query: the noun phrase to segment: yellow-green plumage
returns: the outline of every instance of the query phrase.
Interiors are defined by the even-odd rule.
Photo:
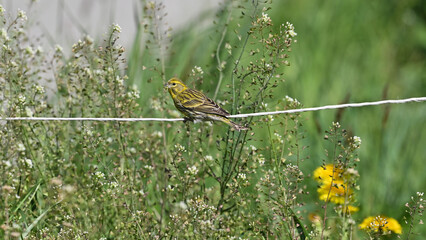
[[[186,120],[195,121],[199,120],[204,121],[221,121],[229,125],[238,131],[243,130],[247,130],[247,128],[237,124],[233,122],[227,118],[230,114],[209,98],[202,93],[196,90],[188,88],[182,81],[176,78],[172,78],[167,82],[166,87],[172,98],[177,109],[185,115]]]

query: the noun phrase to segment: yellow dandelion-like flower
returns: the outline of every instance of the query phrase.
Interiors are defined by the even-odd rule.
[[[358,226],[362,229],[369,231],[378,232],[385,234],[389,234],[393,232],[397,234],[402,234],[402,230],[401,226],[398,222],[398,221],[393,218],[382,216],[378,215],[380,216],[375,217],[371,216],[364,219],[362,223]]]
[[[353,190],[349,188],[348,187],[346,183],[345,183],[341,180],[334,180],[333,183],[331,181],[326,183],[323,183],[318,189],[319,199],[323,201],[328,201],[332,202],[336,204],[342,204],[340,205],[347,203],[352,198]]]
[[[344,173],[343,169],[340,168],[336,166],[333,173],[333,164],[329,164],[327,165],[318,167],[314,172],[313,175],[314,175],[314,179],[318,181],[320,183],[327,183],[331,182],[332,179],[337,180],[342,179],[343,173]]]
[[[348,205],[345,210],[346,210],[347,213],[351,213],[351,214],[359,211],[359,208],[355,206],[349,205]]]

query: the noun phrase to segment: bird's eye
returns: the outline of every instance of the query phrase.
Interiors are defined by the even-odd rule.
[[[172,86],[176,86],[176,83],[172,83]]]

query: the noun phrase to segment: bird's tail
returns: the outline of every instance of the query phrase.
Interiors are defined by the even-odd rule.
[[[208,114],[208,119],[211,120],[221,121],[221,122],[225,123],[230,126],[234,129],[238,131],[245,130],[249,130],[249,128],[235,123],[226,117],[225,116],[210,114],[209,116]]]
[[[249,128],[242,125],[240,125],[236,123],[225,117],[224,116],[222,120],[221,118],[221,121],[227,124],[233,128],[234,129],[238,131],[244,130],[248,130]]]

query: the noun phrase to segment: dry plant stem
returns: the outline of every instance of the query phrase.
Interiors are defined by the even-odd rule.
[[[334,140],[333,159],[333,168],[331,181],[330,186],[327,197],[325,202],[324,209],[323,227],[321,232],[321,236],[320,239],[323,240],[324,238],[324,232],[326,228],[327,213],[327,209],[330,197],[331,191],[331,187],[332,189],[335,178],[334,180],[334,175],[336,171],[336,165],[335,160],[336,162],[337,146],[337,137],[338,137],[336,133],[337,127],[334,127]]]
[[[220,199],[217,205],[217,210],[222,213],[223,209],[223,205],[225,201],[225,192],[227,187],[227,183],[232,176],[233,171],[229,169],[234,169],[237,165],[238,159],[232,168],[232,162],[237,145],[240,140],[241,134],[243,134],[243,141],[245,141],[247,135],[247,131],[239,132],[238,134],[237,141],[235,141],[235,148],[234,145],[234,141],[231,145],[230,151],[230,156],[228,156],[229,143],[230,139],[230,135],[234,136],[236,132],[229,129],[225,141],[226,141],[225,152],[222,163],[221,170],[221,177],[216,179],[220,180],[219,181],[220,187]],[[236,105],[239,101],[234,97],[236,96],[235,81],[235,74],[237,70],[243,55],[247,44],[251,34],[250,35],[250,31],[245,38],[241,51],[236,61],[231,75],[232,87],[232,105],[231,114],[237,111]],[[253,1],[254,9],[251,18],[255,19],[256,14],[258,5],[258,1]],[[241,89],[241,84],[238,91],[238,96],[240,95]],[[243,145],[238,153],[242,154]]]
[[[138,220],[134,220],[136,221],[132,221],[136,224],[139,237],[142,238],[143,234],[143,229],[139,221]],[[124,204],[124,206],[127,210],[129,212],[133,214],[135,212],[131,210],[127,204]],[[143,239],[145,239],[144,237]]]
[[[170,153],[168,153],[167,140],[166,130],[166,126],[165,122],[161,122],[162,141],[163,147],[162,152],[163,156],[163,160],[161,163],[163,168],[157,179],[162,181],[162,183],[158,182],[156,183],[156,187],[160,195],[160,212],[159,216],[160,226],[160,230],[159,235],[162,236],[164,228],[165,220],[165,215],[167,199],[167,189],[168,183],[167,168],[167,164]],[[161,10],[162,3],[154,3],[154,5],[151,12],[145,13],[151,16],[151,23],[155,29],[153,34],[155,43],[160,51],[158,58],[160,62],[161,68],[159,72],[163,85],[166,81],[165,70],[165,52],[166,44],[165,39],[163,33],[160,28],[162,24],[162,18],[161,14],[163,14],[157,10]],[[161,108],[165,110],[164,102],[165,101],[161,101]],[[161,91],[162,99],[165,99],[164,92],[165,91]],[[164,118],[164,111],[161,111],[162,118]]]
[[[239,133],[237,140],[232,142],[230,152],[228,157],[228,152],[225,153],[224,161],[222,167],[222,175],[225,171],[225,166],[228,165],[228,170],[230,166],[230,170],[226,174],[225,180],[221,183],[221,198],[219,202],[218,207],[220,207],[224,201],[223,199],[225,190],[222,188],[226,187],[226,183],[230,180],[232,176],[235,172],[236,167],[238,166],[239,158],[242,152],[243,146],[240,147],[239,153],[237,159],[235,153],[241,138],[241,133]],[[239,97],[240,96],[242,85],[239,86],[238,92],[235,88],[235,74],[239,64],[249,37],[250,37],[250,33],[248,33],[244,42],[242,50],[239,57],[236,62],[232,75],[231,80],[232,78],[233,103],[232,112],[237,111],[238,100],[235,96],[237,92]],[[262,93],[267,89],[267,85],[273,76],[274,70],[272,70],[267,79],[262,85],[262,87],[257,94],[256,98],[262,98]],[[257,10],[258,2],[253,1],[255,8],[253,12],[252,19],[255,19],[255,15]],[[226,150],[229,146],[229,137],[231,133],[234,137],[235,132],[229,133],[229,130],[226,141]],[[255,110],[257,108],[257,104],[260,100],[255,100],[254,105]],[[243,132],[243,141],[245,141],[247,135]],[[252,73],[249,73],[243,76],[246,77]],[[278,51],[276,57],[278,57]]]
[[[168,183],[168,180],[166,172],[168,155],[167,152],[167,140],[165,127],[165,123],[163,121],[161,125],[161,126],[163,138],[163,153],[164,157],[163,162],[163,179],[164,183],[163,188],[163,195],[161,203],[161,210],[160,221],[161,225],[160,232],[163,228],[163,223],[165,211],[165,203],[167,199],[167,191],[166,191]],[[166,81],[165,70],[165,56],[163,42],[164,40],[159,28],[159,23],[155,23],[156,28],[157,44],[158,44],[160,51],[160,57],[159,55],[161,66],[161,75],[163,83],[167,82]],[[156,12],[154,7],[154,19],[158,19],[156,17]],[[162,118],[164,118],[164,111],[162,111]],[[162,100],[162,106],[164,109],[164,103]],[[164,91],[162,92],[163,96],[163,100],[164,98]]]
[[[296,165],[299,169],[300,157],[299,141],[298,134],[298,130],[297,121],[296,123],[295,135],[296,157]],[[294,213],[292,220],[294,235],[298,234],[297,224],[294,219],[297,217]],[[292,206],[294,209],[297,205],[297,203],[296,199],[293,199],[292,202]],[[294,189],[298,189],[298,181],[296,180]]]
[[[421,219],[423,215],[424,209],[424,203],[426,202],[423,198],[424,193],[417,192],[417,194],[415,197],[411,197],[410,203],[406,203],[406,207],[410,208],[406,211],[410,216],[409,228],[405,239],[408,240],[413,233],[414,225],[416,220],[416,216],[419,216],[420,218],[421,223],[418,224],[423,224],[422,220]]]
[[[224,39],[226,35],[228,29],[228,25],[231,18],[231,13],[232,13],[229,9],[229,13],[225,23],[225,25],[220,38],[216,51],[216,58],[218,67],[217,68],[219,72],[219,78],[215,91],[213,98],[213,100],[216,100],[218,92],[222,83],[223,77],[223,70],[220,58],[220,50]],[[213,127],[210,131],[209,138],[209,145],[212,143],[213,139],[212,134],[213,136]]]
[[[271,131],[271,124],[269,120],[267,124],[268,131],[268,135],[270,140],[271,146],[271,150],[272,154],[270,155],[273,155],[276,163],[278,161],[276,149],[272,136]]]
[[[240,54],[237,59],[231,75],[232,87],[232,95],[233,93],[232,101],[232,105],[231,116],[237,110],[236,106],[238,105],[238,99],[236,99],[236,94],[235,96],[236,91],[235,86],[235,74],[237,70],[243,55],[250,36],[252,35],[250,34],[252,33],[248,32],[243,44],[242,47]],[[258,1],[255,1],[253,0],[254,9],[252,13],[251,19],[255,19],[258,6]],[[242,84],[240,84],[238,91],[238,96],[240,96],[241,88],[242,88]]]
[[[10,226],[9,212],[8,199],[10,193],[8,192],[6,192],[5,188],[1,189],[0,191],[2,191],[2,195],[4,196],[4,210],[3,210],[5,214],[5,220],[4,225],[6,226]],[[6,233],[6,235],[8,240],[8,236]],[[4,231],[6,232],[6,230]]]
[[[213,100],[216,100],[217,95],[221,85],[223,78],[223,71],[222,64],[220,58],[220,51],[222,44],[227,32],[229,23],[231,18],[232,12],[233,11],[229,10],[229,13],[225,23],[225,26],[222,32],[221,37],[216,50],[216,58],[218,66],[217,68],[219,72],[219,79],[216,88],[213,98]]]
[[[347,235],[348,233],[352,233],[351,231],[347,231],[348,224],[347,223],[347,213],[346,209],[348,209],[349,197],[349,183],[347,183],[345,182],[347,187],[345,189],[345,201],[343,205],[343,213],[342,211],[343,217],[342,215],[343,220],[343,224],[342,231],[344,239],[347,239],[348,236]],[[348,168],[347,167],[349,156],[346,156],[349,154],[346,154],[344,165],[344,169]],[[345,153],[347,153],[346,150]],[[351,234],[350,237],[351,239]]]
[[[114,81],[114,85],[113,94],[114,107],[113,112],[114,110],[114,116],[119,117],[117,112],[118,106],[117,92],[118,84],[116,80],[115,82],[114,80],[117,74],[117,69],[116,69],[114,64],[113,63],[115,62],[112,50],[113,41],[116,42],[113,38],[113,33],[111,33],[108,42],[108,47],[107,47],[110,63],[113,70],[111,76],[112,81]],[[116,123],[116,127],[118,134],[118,139],[121,151],[122,151],[123,156],[120,160],[121,174],[122,177],[124,177],[124,167],[125,163],[127,160],[126,151],[125,147],[123,143],[122,132],[121,124],[122,123],[118,122]]]
[[[36,156],[34,154],[30,144],[27,132],[24,126],[21,126],[21,130],[24,137],[25,143],[25,144],[29,150],[29,154],[30,153],[32,159],[36,159]],[[39,164],[35,164],[36,167],[43,180],[46,181],[46,178],[44,173],[40,168]]]

